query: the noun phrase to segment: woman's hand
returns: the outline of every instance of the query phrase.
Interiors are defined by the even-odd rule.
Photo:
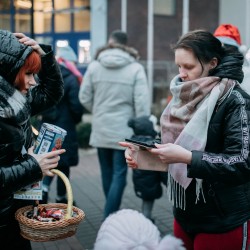
[[[43,175],[54,176],[54,175],[50,170],[57,167],[58,163],[60,159],[60,154],[65,153],[65,149],[62,149],[46,153],[40,154],[36,154],[32,151],[34,151],[34,146],[32,146],[32,147],[28,149],[28,154],[34,157],[37,161],[42,171]]]
[[[153,154],[157,155],[161,160],[164,163],[170,164],[171,163],[181,163],[190,164],[192,159],[192,153],[184,148],[178,145],[170,143],[166,143],[168,144],[156,144],[154,145],[158,148],[149,149],[147,150]]]
[[[132,152],[133,151],[137,150],[135,146],[133,144],[125,142],[119,142],[119,144],[120,146],[127,147],[125,151],[125,156],[128,167],[135,169],[138,168],[137,162],[134,159],[133,160],[131,156]]]
[[[18,39],[20,43],[22,43],[33,48],[33,50],[37,51],[41,56],[44,55],[45,55],[45,53],[42,49],[38,43],[38,42],[33,39],[30,38],[22,33],[13,33]]]

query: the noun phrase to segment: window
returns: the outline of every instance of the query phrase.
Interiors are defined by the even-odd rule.
[[[56,47],[55,54],[58,54],[58,50],[59,48],[68,46],[69,44],[68,40],[57,40],[56,43]]]
[[[30,9],[32,5],[31,1],[29,0],[15,0],[14,2],[14,6],[16,10],[16,11],[23,10],[30,10]]]
[[[85,10],[86,11],[81,11],[74,13],[74,31],[79,32],[85,31],[89,31],[90,29],[90,12]]]
[[[30,31],[31,23],[30,18],[30,14],[15,14],[15,30],[18,32],[27,33],[25,32]]]
[[[9,12],[10,12],[10,2],[12,1],[6,0],[1,0],[0,3],[0,11],[1,15],[0,22],[0,29],[12,30],[11,29],[11,16]]]
[[[71,30],[71,11],[70,0],[66,0],[62,1],[60,0],[56,0],[54,1],[55,13],[55,32],[70,32]]]
[[[70,0],[62,0],[64,1],[60,0],[54,0],[54,6],[55,10],[68,9],[70,8]]]
[[[16,13],[14,16],[15,20],[15,29],[16,31],[26,33],[24,32],[30,31],[31,23],[31,17],[30,13],[31,7],[32,5],[30,0],[14,0],[14,5]]]
[[[71,20],[70,13],[56,13],[55,16],[55,32],[70,32],[71,30]]]
[[[51,32],[51,22],[53,9],[52,6],[52,1],[50,0],[34,0],[34,32],[38,34],[41,34],[45,32]]]
[[[79,57],[78,59],[79,63],[89,63],[91,61],[90,52],[90,46],[91,44],[89,40],[80,40],[78,44]]]
[[[0,5],[0,9],[1,11],[5,10],[9,10],[10,8],[10,1],[8,0],[1,0]]]
[[[79,32],[85,31],[89,31],[90,29],[90,5],[89,0],[75,0],[74,3],[74,31]]]
[[[157,15],[161,15],[170,16],[175,15],[175,0],[154,0],[154,14]]]
[[[2,29],[11,30],[10,23],[11,23],[10,16],[9,14],[1,14],[0,23],[0,29]]]

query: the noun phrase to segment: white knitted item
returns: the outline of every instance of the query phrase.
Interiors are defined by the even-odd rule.
[[[162,241],[161,240],[160,233],[157,227],[148,219],[141,213],[135,210],[129,209],[123,209],[109,216],[103,223],[100,228],[98,232],[97,238],[94,246],[94,250],[164,250],[185,250],[182,246],[182,241],[177,239],[173,236],[164,237]]]

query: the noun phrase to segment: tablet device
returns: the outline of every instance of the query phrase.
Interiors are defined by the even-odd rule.
[[[148,142],[144,141],[137,140],[133,139],[125,139],[125,141],[131,143],[140,147],[147,148],[156,148],[156,146],[155,146],[153,141]]]

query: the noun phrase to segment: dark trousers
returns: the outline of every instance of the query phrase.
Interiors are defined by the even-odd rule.
[[[127,168],[128,168],[124,154],[124,150],[111,149],[103,148],[98,148],[98,156],[101,169],[102,180],[103,190],[106,198],[106,202],[104,210],[104,219],[109,215],[119,209],[126,184]]]

